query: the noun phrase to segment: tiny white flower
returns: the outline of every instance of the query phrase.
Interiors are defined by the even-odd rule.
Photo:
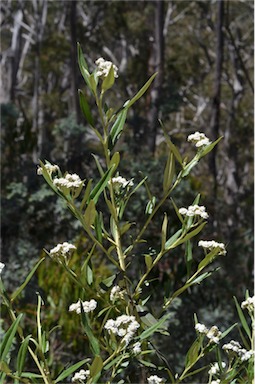
[[[97,59],[95,63],[97,66],[97,68],[96,73],[98,77],[106,77],[108,74],[111,68],[112,65],[113,67],[114,73],[114,77],[117,78],[118,76],[118,69],[116,65],[115,65],[110,61],[105,60],[101,57]]]
[[[57,165],[53,165],[49,163],[47,163],[44,165],[49,175],[51,175],[51,174],[56,172],[59,171],[59,166]],[[39,165],[37,169],[37,174],[40,175],[42,175],[43,170],[41,166],[40,168]]]
[[[113,177],[110,182],[117,188],[121,187],[124,188],[128,187],[132,187],[134,184],[132,180],[133,179],[129,180],[128,180],[120,176],[116,176],[118,177]]]
[[[62,256],[66,257],[66,256],[70,255],[71,251],[74,251],[76,248],[77,247],[72,244],[67,242],[63,242],[65,243],[59,244],[57,246],[50,250],[50,255],[53,257],[58,257]]]
[[[124,290],[120,290],[122,289],[117,285],[115,286],[113,286],[112,290],[111,288],[110,297],[110,301],[114,302],[115,300],[119,299],[123,299],[124,297]]]
[[[215,379],[217,380],[213,380],[212,379],[211,384],[220,384],[220,379]]]
[[[223,345],[222,348],[224,350],[228,353],[232,351],[236,353],[238,353],[241,348],[241,345],[236,341],[232,340],[228,343]]]
[[[219,248],[219,255],[225,255],[226,253],[225,245],[223,243],[219,243],[213,240],[209,241],[200,240],[198,243],[198,246],[200,246],[204,248],[205,249],[209,249],[209,251],[210,251],[216,248]]]
[[[5,266],[5,264],[1,262],[0,263],[0,274],[1,274]]]
[[[187,139],[190,143],[191,142],[195,143],[195,146],[198,148],[202,147],[207,146],[212,142],[206,137],[204,133],[196,132],[194,133],[189,135]]]
[[[76,372],[72,379],[72,382],[78,382],[78,383],[82,381],[87,379],[90,374],[90,372],[91,371],[82,369],[78,372]]]
[[[76,303],[71,304],[69,307],[69,311],[71,312],[73,311],[80,315],[81,312],[81,305],[82,305],[84,312],[87,313],[94,311],[97,306],[97,302],[93,299],[92,300],[83,302],[80,300]]]
[[[141,344],[140,342],[136,342],[133,346],[133,347],[132,349],[134,354],[137,355],[141,352]]]
[[[253,355],[254,357],[254,351],[252,350],[246,351],[248,350],[242,349],[239,353],[239,355],[241,359],[241,361],[245,361],[249,360]]]
[[[74,188],[78,188],[82,185],[84,185],[83,181],[80,178],[77,174],[71,174],[67,173],[64,177],[60,178],[56,178],[53,180],[53,184],[58,188],[60,189],[63,188],[67,188],[69,189]]]
[[[208,331],[206,335],[210,340],[210,342],[217,344],[219,343],[219,339],[222,333],[219,330],[217,326],[212,326],[209,331]]]
[[[217,362],[213,364],[208,372],[209,375],[213,375],[217,374],[220,370],[219,364]],[[222,368],[225,368],[226,367],[226,363],[224,362],[222,362]]]
[[[244,301],[241,303],[241,308],[244,309],[249,309],[253,311],[255,306],[255,296],[251,297],[249,297]]]
[[[108,332],[112,332],[112,333],[117,335],[122,338],[122,342],[127,346],[133,338],[136,331],[140,326],[140,324],[136,321],[134,316],[122,315],[118,317],[117,316],[116,320],[111,319],[107,320],[107,321],[104,327]]]
[[[209,331],[208,330],[204,324],[198,323],[195,325],[195,330],[199,332],[200,333],[205,334]]]
[[[165,382],[166,380],[163,378],[159,377],[156,375],[151,375],[151,376],[147,378],[147,380],[148,384],[160,384]]]
[[[207,219],[209,216],[206,211],[204,206],[194,205],[193,206],[189,206],[188,209],[184,208],[183,207],[179,209],[179,213],[186,216],[191,217],[195,216],[196,215],[201,217],[205,219]]]

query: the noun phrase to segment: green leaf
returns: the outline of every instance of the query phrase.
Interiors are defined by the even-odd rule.
[[[79,89],[78,91],[79,95],[79,100],[81,109],[88,123],[92,126],[94,126],[94,120],[92,115],[90,109],[89,105],[82,90]]]
[[[0,346],[0,360],[4,361],[8,354],[12,345],[18,327],[22,317],[23,317],[23,314],[19,314],[15,321],[12,324],[4,336]]]
[[[161,126],[163,131],[166,142],[171,152],[172,152],[176,159],[183,168],[183,161],[180,153],[178,149],[172,142],[170,139],[165,127],[164,126],[161,120],[159,120]]]
[[[251,332],[249,327],[242,310],[235,296],[234,298],[235,304],[237,309],[238,315],[240,319],[242,325],[246,333],[250,340],[251,340]]]
[[[92,180],[91,178],[87,184],[83,197],[80,207],[80,211],[82,211],[86,203],[89,198],[89,197],[91,190],[92,184]]]
[[[199,159],[196,154],[196,156],[184,167],[184,168],[181,174],[183,178],[184,177],[187,176],[190,172],[193,167],[198,163]]]
[[[154,324],[150,327],[144,331],[143,331],[139,337],[140,340],[144,340],[151,336],[154,333],[160,329],[166,321],[171,315],[172,314],[168,314],[164,316]]]
[[[26,356],[30,339],[32,335],[28,335],[22,342],[18,353],[17,360],[17,373],[19,377],[22,374],[24,367]]]
[[[114,73],[114,69],[112,64],[111,67],[107,75],[104,79],[102,83],[102,91],[104,92],[111,88],[113,85],[115,81]]]
[[[150,255],[146,254],[145,257],[145,263],[148,271],[149,270],[150,270],[151,267],[153,262],[152,257]]]
[[[198,266],[198,270],[199,270],[206,267],[207,265],[213,261],[218,252],[218,248],[216,248],[214,249],[207,254],[204,259],[200,262]]]
[[[90,201],[85,211],[84,216],[84,220],[87,226],[89,227],[94,224],[94,223],[96,216],[97,212],[96,211],[95,204],[94,200],[90,200]]]
[[[191,276],[190,275],[191,267],[193,258],[192,255],[192,245],[190,241],[188,240],[186,244],[185,256],[187,271],[187,277]]]
[[[82,304],[81,306],[81,314],[82,324],[85,332],[89,340],[92,353],[95,355],[99,355],[100,353],[100,347],[99,343],[97,339],[94,335],[91,328],[89,318],[86,312],[85,314],[84,311]]]
[[[209,145],[207,146],[199,152],[198,153],[199,158],[201,158],[205,156],[207,154],[212,151],[212,150],[219,142],[220,141],[222,140],[223,136],[220,137],[215,141]]]
[[[171,249],[171,247],[176,241],[182,233],[182,229],[179,230],[166,241],[165,246],[165,250]]]
[[[109,136],[111,142],[109,143],[111,148],[112,147],[113,147],[118,139],[119,138],[124,126],[126,120],[127,114],[127,110],[125,107],[125,109],[121,111],[111,129]]]
[[[102,234],[102,230],[104,229],[103,221],[103,217],[101,211],[98,215],[98,212],[95,218],[95,231],[97,240],[101,243],[102,243],[102,238],[103,238]]]
[[[168,157],[164,172],[163,185],[163,190],[164,194],[169,191],[170,187],[171,187],[175,172],[175,163],[174,156],[172,152],[170,152],[168,156]]]
[[[115,172],[120,162],[120,154],[119,152],[115,152],[110,161],[109,167],[115,166],[113,168],[113,173]]]
[[[151,84],[154,79],[157,75],[157,73],[154,73],[145,84],[132,99],[127,101],[124,105],[125,108],[129,108],[144,94]]]
[[[106,186],[112,175],[114,167],[114,164],[112,167],[107,170],[101,179],[94,188],[91,193],[90,196],[89,200],[93,200],[95,204],[96,204],[100,195]]]
[[[85,364],[91,360],[87,358],[71,366],[62,372],[54,381],[54,383],[58,384],[57,383],[62,381],[72,374],[72,373],[76,371]]]
[[[191,346],[188,352],[187,351],[185,367],[187,370],[188,368],[193,366],[196,362],[198,358],[199,353],[202,346],[201,344],[201,340],[198,339],[194,341],[194,342]]]
[[[93,154],[92,155],[96,163],[96,165],[100,174],[101,177],[103,177],[104,173],[104,171],[101,165],[97,156]]]
[[[96,355],[90,368],[90,375],[93,379],[94,378],[99,374],[100,374],[103,367],[103,361],[100,355]]]
[[[206,224],[206,222],[201,223],[198,227],[191,231],[186,234],[186,236],[183,236],[185,237],[177,241],[174,245],[176,245],[173,247],[176,247],[181,244],[187,241],[198,234],[203,229]]]
[[[162,226],[162,229],[161,234],[162,232],[161,239],[162,237],[161,242],[161,250],[163,251],[165,249],[166,239],[167,231],[168,219],[166,213],[164,213],[164,218]]]
[[[40,265],[45,259],[45,257],[44,257],[40,259],[33,268],[27,276],[24,282],[11,296],[11,301],[14,301],[17,296],[22,292],[33,276],[37,269]]]

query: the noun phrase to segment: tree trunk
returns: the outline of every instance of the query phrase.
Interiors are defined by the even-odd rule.
[[[216,45],[216,60],[215,77],[214,90],[212,104],[212,111],[210,127],[211,129],[211,136],[214,141],[219,137],[220,115],[221,93],[221,88],[222,68],[223,62],[224,40],[223,26],[224,16],[224,0],[218,0],[217,7],[217,14],[216,37],[217,40]],[[214,195],[216,198],[217,192],[217,166],[216,161],[217,145],[211,153],[209,160],[209,165],[213,175],[214,181]]]
[[[164,27],[164,1],[160,0],[156,0],[154,4],[155,4],[154,30],[154,39],[151,58],[149,65],[150,76],[153,73],[158,72],[158,73],[150,89],[150,102],[149,109],[147,113],[147,118],[148,130],[146,130],[144,134],[148,149],[153,153],[154,153],[156,145],[156,140],[158,123],[159,113],[159,102],[162,90],[164,69],[164,37],[163,33]]]

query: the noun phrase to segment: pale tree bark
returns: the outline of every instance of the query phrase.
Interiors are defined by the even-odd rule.
[[[149,69],[150,75],[156,72],[158,73],[150,89],[150,102],[148,107],[147,116],[147,121],[148,129],[145,130],[144,134],[144,138],[146,143],[149,150],[153,153],[155,152],[157,131],[158,127],[159,111],[159,101],[161,96],[164,76],[164,33],[163,35],[164,27],[164,1],[160,0],[156,0],[154,3],[155,7],[154,26],[154,39],[153,43],[151,56],[149,64]]]
[[[217,13],[216,36],[216,52],[215,75],[214,86],[212,104],[212,110],[210,126],[211,134],[211,139],[216,140],[219,136],[220,125],[221,93],[222,67],[223,65],[224,39],[223,27],[224,17],[224,0],[218,0],[217,7]],[[209,160],[209,164],[214,180],[214,196],[216,199],[217,193],[217,166],[216,161],[217,145],[210,155]]]

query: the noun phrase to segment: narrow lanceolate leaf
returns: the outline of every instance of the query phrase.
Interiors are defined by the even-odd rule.
[[[161,237],[162,235],[162,241],[161,239],[162,244],[161,246],[162,252],[165,248],[166,240],[167,229],[168,219],[166,214],[164,214],[164,218],[162,226],[162,233]]]
[[[56,384],[60,382],[64,383],[63,382],[63,380],[67,378],[69,376],[76,371],[85,364],[91,360],[87,358],[71,366],[62,372],[54,381]]]
[[[112,148],[116,143],[116,142],[120,136],[124,126],[126,120],[127,114],[127,110],[125,107],[118,116],[110,131],[109,137],[111,142],[108,144],[111,144]]]
[[[115,80],[114,73],[114,69],[112,64],[111,67],[107,75],[104,79],[102,83],[102,89],[104,92],[111,88],[114,84]]]
[[[86,83],[89,87],[90,88],[89,76],[90,76],[88,69],[88,66],[85,60],[80,44],[78,42],[77,46],[78,54],[78,62],[80,70],[81,73]]]
[[[167,240],[165,244],[165,248],[166,250],[171,249],[172,245],[175,244],[175,243],[179,237],[180,237],[182,233],[182,229],[179,230]]]
[[[163,192],[165,193],[169,191],[170,187],[171,187],[175,172],[175,163],[174,156],[172,152],[170,152],[167,160],[164,172],[163,185]]]
[[[91,193],[89,199],[94,201],[96,205],[99,197],[105,188],[112,175],[115,164],[112,167],[107,170],[101,179],[94,188]]]
[[[19,377],[23,371],[25,363],[25,361],[27,353],[29,342],[32,335],[28,335],[22,342],[18,353],[17,360],[17,373]]]
[[[11,297],[11,301],[14,301],[17,296],[22,292],[33,276],[37,269],[44,260],[45,259],[44,257],[40,259],[33,268],[27,276],[23,284],[13,293]]]
[[[113,172],[113,174],[116,170],[120,162],[120,154],[119,152],[115,152],[110,161],[109,167],[110,166],[111,168],[114,164]]]
[[[12,324],[6,333],[1,343],[0,348],[0,360],[3,361],[5,360],[11,348],[16,332],[22,317],[23,317],[23,314],[20,314]]]
[[[186,356],[186,359],[185,368],[192,367],[197,360],[199,353],[201,349],[201,341],[199,340],[195,340],[195,341],[191,346]]]
[[[172,142],[170,139],[166,129],[163,124],[161,120],[159,120],[161,126],[163,131],[166,142],[169,148],[174,155],[176,159],[183,168],[183,161],[180,153],[178,149]]]
[[[189,240],[193,237],[197,235],[202,230],[206,224],[206,222],[201,223],[198,227],[193,230],[189,232],[182,238],[177,241],[174,245],[174,247],[175,247]]]
[[[144,94],[151,84],[155,77],[156,77],[157,73],[154,73],[150,78],[145,84],[132,99],[127,101],[124,105],[125,108],[129,108]]]
[[[80,211],[82,211],[89,198],[90,193],[91,191],[92,183],[92,179],[90,179],[87,184],[83,197],[80,207]]]
[[[90,345],[91,350],[94,355],[99,355],[100,353],[100,348],[99,343],[97,339],[94,335],[91,328],[88,316],[84,311],[82,305],[81,306],[81,312],[82,324],[85,332],[88,338]]]
[[[100,355],[96,355],[94,359],[92,364],[90,368],[90,376],[93,378],[95,378],[101,371],[103,367],[103,361]]]
[[[94,126],[94,120],[92,115],[90,109],[89,105],[82,90],[79,89],[78,91],[79,95],[79,100],[81,109],[88,123],[92,126]]]
[[[205,267],[213,261],[215,257],[218,253],[218,249],[216,248],[214,249],[207,254],[204,259],[200,262],[198,266],[198,270],[205,268]]]
[[[212,150],[219,142],[220,141],[222,140],[223,136],[220,137],[215,141],[209,145],[204,148],[200,153],[199,151],[199,158],[201,158],[205,156],[207,154],[212,151]]]
[[[151,336],[151,335],[157,331],[161,328],[162,328],[165,322],[171,315],[172,314],[168,314],[164,316],[158,321],[158,322],[154,324],[150,327],[141,333],[140,337],[140,340],[144,340]]]
[[[234,299],[236,306],[239,317],[242,325],[246,333],[249,338],[250,340],[251,338],[251,332],[249,327],[242,310],[235,296]]]
[[[96,217],[96,213],[95,204],[93,200],[91,200],[88,205],[85,212],[84,216],[84,220],[87,226],[90,227],[94,222]]]

